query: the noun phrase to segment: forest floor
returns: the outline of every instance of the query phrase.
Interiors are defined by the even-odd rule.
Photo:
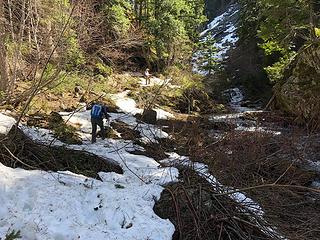
[[[127,91],[112,97],[96,91],[89,92],[87,102],[98,99],[107,103],[110,108],[111,122],[108,126],[108,139],[90,145],[90,115],[80,101],[81,95],[74,91],[74,85],[67,94],[53,93],[40,95],[32,108],[31,114],[24,117],[20,138],[11,138],[0,148],[3,156],[6,151],[12,152],[20,160],[2,157],[1,162],[7,166],[26,168],[27,172],[0,166],[5,178],[1,184],[1,195],[5,204],[0,210],[6,218],[0,218],[0,233],[4,234],[10,230],[21,230],[26,239],[41,236],[50,239],[70,239],[78,237],[89,239],[98,232],[103,237],[137,239],[170,239],[173,233],[173,239],[283,239],[317,239],[320,233],[319,220],[320,206],[318,184],[320,134],[309,134],[294,124],[292,119],[277,113],[256,112],[231,115],[207,115],[197,116],[165,111],[160,108],[171,109],[170,97],[157,100],[156,105],[159,118],[155,124],[146,124],[135,118],[136,113],[141,115],[143,104],[151,95],[139,95],[139,91],[145,93],[159,94],[159,86],[167,85],[171,89],[178,89],[176,85],[155,78],[148,87],[139,76],[125,76],[131,79],[129,86],[118,86],[120,91]],[[69,131],[62,131],[51,124],[53,115],[48,112],[62,110],[61,116],[67,123]],[[65,135],[71,135],[83,144],[73,145],[63,143]],[[62,202],[70,203],[79,197],[85,201],[70,207]],[[56,189],[61,195],[58,201],[54,192],[47,193],[46,189]],[[33,217],[42,220],[34,226],[29,224]],[[9,199],[17,201],[17,196],[22,200],[14,206],[8,203]],[[36,172],[29,169],[36,169],[67,172]],[[63,233],[56,226],[62,221],[65,225]],[[52,215],[44,216],[44,208],[49,208]],[[171,223],[159,219],[154,213],[165,219],[170,219]],[[20,191],[26,184],[30,185],[24,192]],[[90,199],[94,195],[100,196],[98,200]],[[43,189],[36,195],[34,188]],[[10,184],[12,189],[8,191],[9,181],[17,184]],[[77,230],[71,229],[77,221]],[[78,184],[83,185],[85,189],[79,189]],[[53,183],[50,178],[59,180]],[[23,174],[22,178],[15,174]],[[136,93],[131,95],[128,90]],[[59,223],[52,220],[60,219]],[[108,164],[102,164],[106,159]],[[69,216],[62,212],[69,212]],[[89,213],[89,220],[85,220]],[[70,192],[64,196],[65,191]]]

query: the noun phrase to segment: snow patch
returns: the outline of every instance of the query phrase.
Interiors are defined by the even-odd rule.
[[[5,135],[9,132],[12,127],[16,122],[17,121],[13,118],[6,115],[2,113],[0,113],[0,134],[4,134]]]
[[[141,239],[170,240],[175,229],[169,220],[160,219],[152,210],[155,199],[159,198],[162,190],[161,186],[152,184],[148,185],[137,182],[126,182],[125,177],[114,173],[104,173],[105,177],[103,182],[88,178],[68,172],[54,173],[39,171],[28,171],[20,169],[12,169],[0,164],[0,198],[1,202],[0,211],[0,236],[5,236],[9,227],[20,231],[24,239],[128,239]]]
[[[138,113],[141,114],[143,113],[143,109],[137,108],[136,106],[136,102],[132,99],[127,96],[130,91],[128,90],[121,93],[111,95],[111,97],[115,102],[116,104],[123,112],[132,114],[134,115]],[[157,119],[163,119],[174,118],[174,115],[168,112],[158,108],[155,108],[157,109],[153,109],[157,112]]]
[[[234,15],[238,14],[240,8],[239,4],[235,3],[230,5],[226,11],[211,21],[207,26],[206,30],[200,33],[200,42],[208,41],[209,38],[213,38],[215,41],[214,45],[218,51],[214,54],[213,58],[217,63],[221,63],[228,58],[227,53],[230,49],[234,48],[239,39],[237,35],[237,21],[238,17]],[[193,71],[202,75],[206,75],[210,72],[202,69],[207,63],[201,61],[202,56],[205,55],[205,50],[200,50],[194,53],[193,60]]]
[[[51,239],[55,240],[72,239],[137,239],[170,240],[175,230],[173,224],[168,220],[159,218],[153,211],[155,200],[159,199],[163,189],[162,185],[177,181],[179,173],[175,167],[162,167],[152,158],[131,154],[130,151],[138,150],[145,150],[140,146],[135,145],[132,141],[108,139],[104,140],[98,139],[97,144],[90,144],[90,137],[91,128],[90,119],[90,111],[83,111],[74,113],[62,113],[64,119],[79,126],[80,133],[83,138],[83,145],[67,145],[54,138],[50,130],[33,127],[20,126],[26,135],[36,141],[57,146],[63,146],[76,150],[83,150],[117,163],[123,168],[124,174],[108,173],[99,173],[103,182],[69,172],[61,172],[29,171],[21,169],[12,169],[0,164],[0,223],[0,237],[5,236],[9,229],[21,230],[22,239]],[[136,120],[130,113],[110,113],[112,122],[120,118],[131,127],[140,130],[146,139],[153,140],[159,137],[169,136],[153,125],[145,124],[138,124]],[[11,117],[0,114],[1,126],[5,126],[6,132],[14,123]]]

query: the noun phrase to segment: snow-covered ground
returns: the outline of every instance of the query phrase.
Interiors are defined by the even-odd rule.
[[[121,93],[112,95],[111,98],[115,101],[116,105],[120,108],[120,110],[126,113],[129,113],[133,115],[138,113],[142,115],[143,109],[137,108],[136,105],[135,101],[127,96],[130,91],[129,90]],[[174,115],[161,109],[157,108],[155,109],[154,109],[157,113],[157,119],[163,119],[174,118]]]
[[[90,143],[91,124],[89,111],[84,110],[72,114],[68,113],[62,113],[64,119],[79,126],[79,132],[83,140],[83,145],[66,145],[59,141],[54,139],[50,130],[24,126],[19,126],[28,136],[36,141],[58,145],[64,145],[70,149],[87,151],[106,159],[117,163],[123,168],[123,174],[111,173],[98,173],[103,181],[97,180],[69,172],[49,172],[34,170],[12,169],[0,164],[0,239],[4,239],[5,235],[12,230],[21,230],[22,240],[47,239],[53,240],[86,239],[115,239],[120,240],[129,239],[170,240],[175,230],[173,224],[168,220],[159,218],[153,211],[153,206],[163,190],[163,185],[171,182],[178,181],[178,171],[176,166],[180,164],[194,168],[202,176],[214,186],[226,191],[234,190],[220,184],[214,176],[210,174],[206,165],[199,163],[191,163],[188,158],[174,153],[168,153],[169,158],[162,161],[169,167],[163,167],[151,157],[134,155],[129,152],[136,149],[144,151],[141,146],[135,145],[132,141],[109,139],[103,140],[99,139],[94,145]],[[120,120],[128,124],[131,128],[139,130],[142,134],[146,141],[155,141],[159,137],[169,137],[166,133],[151,124],[138,123],[132,114],[137,109],[134,101],[124,93],[115,96],[116,102],[124,113],[111,113],[111,121]],[[249,210],[262,217],[263,212],[260,206],[242,193],[235,193],[230,196],[236,201],[247,206]],[[12,118],[0,113],[1,133],[7,133],[16,120]]]
[[[0,134],[7,134],[9,132],[11,128],[15,123],[16,122],[14,118],[8,116],[2,113],[0,113]]]
[[[221,21],[222,23],[226,18],[231,17],[238,13],[240,11],[238,7],[240,6],[237,4],[232,4],[228,9],[228,10],[223,13],[215,18],[208,24],[206,29],[202,32],[201,31],[200,36],[204,36],[205,35],[210,31],[216,28],[220,25]]]
[[[0,236],[4,237],[9,229],[21,230],[22,239],[30,240],[39,239],[52,239],[56,240],[81,239],[170,239],[174,231],[173,225],[167,220],[160,219],[152,210],[155,199],[159,198],[162,188],[157,184],[145,184],[138,181],[134,181],[129,177],[111,173],[102,174],[103,182],[98,181],[68,172],[54,173],[39,171],[30,171],[9,168],[0,164],[0,199],[1,203],[0,210]]]
[[[129,141],[119,140],[100,140],[95,144],[90,144],[90,115],[88,111],[76,113],[70,117],[65,114],[64,118],[69,118],[70,122],[80,124],[81,135],[83,139],[83,145],[70,145],[66,147],[77,150],[84,150],[118,163],[124,170],[124,174],[108,173],[99,173],[103,182],[68,172],[61,172],[29,171],[21,169],[12,169],[0,164],[0,230],[0,239],[4,238],[6,234],[12,230],[21,230],[22,239],[28,240],[41,239],[63,240],[76,239],[142,239],[167,240],[171,239],[175,229],[172,223],[168,220],[159,218],[153,211],[154,203],[160,196],[163,189],[162,185],[178,180],[178,169],[171,167],[162,167],[152,158],[130,154],[129,151],[140,147]],[[49,130],[19,126],[27,135],[37,141],[48,143],[54,139]],[[7,133],[14,123],[14,119],[0,113],[1,133]],[[150,140],[163,135],[161,130],[157,131],[154,126],[142,124],[144,133]],[[111,121],[120,118],[129,124],[136,124],[132,115],[123,113],[111,115]],[[65,145],[55,140],[54,145]]]

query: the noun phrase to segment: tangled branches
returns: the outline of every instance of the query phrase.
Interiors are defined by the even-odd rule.
[[[232,239],[237,240],[241,239],[245,240],[252,239],[268,239],[274,235],[270,227],[269,232],[263,232],[257,218],[252,212],[248,211],[245,205],[240,205],[227,196],[215,196],[212,190],[212,186],[206,181],[191,170],[184,169],[181,175],[182,181],[171,185],[166,188],[155,208],[156,213],[161,217],[168,218],[173,222],[177,230],[174,235],[173,240],[182,239],[186,240],[190,239],[213,240]]]
[[[122,168],[113,162],[107,161],[97,156],[83,151],[77,151],[68,149],[61,147],[51,147],[34,142],[29,138],[19,129],[12,128],[7,137],[3,138],[0,143],[0,162],[7,166],[14,167],[20,167],[26,169],[38,169],[48,171],[71,171],[75,173],[85,175],[89,177],[98,178],[97,172],[111,172],[122,173]]]

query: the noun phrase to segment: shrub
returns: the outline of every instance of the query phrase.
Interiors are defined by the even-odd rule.
[[[102,63],[97,63],[96,66],[98,73],[105,77],[107,77],[111,75],[112,75],[113,71],[113,69],[109,66],[106,65]]]
[[[22,238],[20,234],[20,230],[17,231],[13,230],[9,233],[7,233],[4,240],[13,240]]]

